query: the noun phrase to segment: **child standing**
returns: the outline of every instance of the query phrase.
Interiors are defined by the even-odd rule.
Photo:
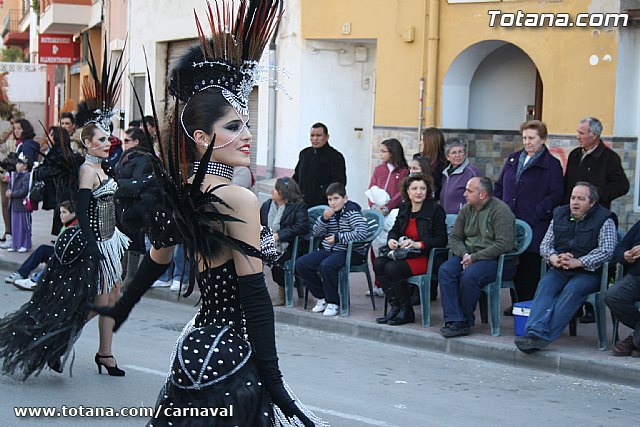
[[[12,240],[12,246],[6,250],[9,252],[16,252],[24,253],[31,249],[32,243],[32,221],[31,214],[24,205],[23,200],[29,194],[30,166],[28,158],[21,153],[18,157],[16,164],[16,172],[12,173],[11,184],[11,188],[7,190],[6,195],[10,200]]]
[[[338,314],[339,303],[338,282],[338,272],[345,265],[347,246],[348,242],[364,240],[367,236],[368,230],[367,223],[362,214],[360,206],[354,202],[348,200],[344,184],[340,183],[332,183],[327,188],[326,193],[329,206],[314,224],[312,232],[314,236],[323,238],[320,248],[316,251],[299,258],[296,263],[296,272],[304,281],[309,290],[317,300],[316,306],[311,310],[318,313],[322,311],[325,316],[334,316]],[[355,248],[351,258],[354,264],[361,263],[365,260],[366,254],[363,247]]]

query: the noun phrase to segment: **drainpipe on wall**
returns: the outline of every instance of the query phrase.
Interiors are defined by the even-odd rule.
[[[35,11],[33,6],[34,6],[32,1],[29,10],[29,49],[30,63],[38,63],[39,44],[38,35],[38,16]]]
[[[269,45],[269,87],[268,136],[266,178],[273,178],[275,169],[275,154],[276,120],[277,116],[276,111],[277,107],[276,98],[276,67],[277,63],[276,52],[276,40],[279,30],[280,22],[278,22]],[[283,3],[281,1],[278,14],[282,14]]]
[[[429,0],[429,20],[428,41],[427,61],[426,100],[426,127],[436,126],[436,114],[435,114],[437,87],[437,70],[439,39],[439,0]]]

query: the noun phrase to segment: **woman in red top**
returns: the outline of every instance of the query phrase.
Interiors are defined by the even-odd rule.
[[[447,230],[445,220],[446,216],[441,206],[435,203],[432,197],[433,191],[433,177],[421,174],[409,176],[401,183],[401,192],[404,202],[400,207],[397,219],[388,236],[388,247],[392,250],[403,248],[413,248],[420,252],[410,253],[406,259],[393,260],[385,256],[377,257],[374,262],[374,269],[392,308],[386,316],[376,319],[378,323],[393,325],[399,325],[415,322],[415,316],[410,299],[412,289],[406,279],[412,276],[425,274],[428,266],[428,254],[433,247],[445,247],[447,243]]]
[[[376,205],[370,200],[368,201],[370,208],[377,210],[386,217],[392,209],[396,208],[400,205],[402,198],[400,191],[400,185],[403,179],[409,175],[409,167],[406,161],[401,143],[395,138],[384,140],[381,144],[379,152],[381,163],[375,167],[373,174],[370,181],[369,188],[376,186],[388,193],[391,199],[384,205],[380,206]],[[384,296],[378,279],[376,277],[375,281],[374,294],[378,296]],[[372,262],[377,253],[372,250],[371,255]],[[380,239],[384,239],[383,235]]]
[[[405,158],[403,148],[400,142],[396,139],[387,139],[381,143],[380,152],[379,151],[381,163],[375,167],[373,174],[370,181],[369,188],[376,186],[386,191],[390,195],[390,200],[383,206],[376,206],[369,200],[369,206],[373,209],[378,210],[386,216],[390,210],[399,207],[401,200],[400,185],[403,179],[409,175],[409,168]]]

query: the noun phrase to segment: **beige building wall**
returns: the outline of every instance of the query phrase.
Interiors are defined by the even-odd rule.
[[[428,58],[437,48],[437,94],[435,98],[435,122],[422,125],[439,125],[442,106],[441,89],[443,81],[453,61],[470,46],[487,40],[500,40],[517,46],[529,56],[538,69],[544,85],[543,119],[554,133],[567,134],[574,133],[576,119],[588,115],[599,116],[609,133],[613,129],[616,76],[618,28],[510,28],[490,27],[490,17],[488,10],[495,9],[507,13],[515,13],[519,10],[534,13],[567,13],[573,17],[582,12],[619,11],[619,1],[598,0],[540,1],[450,3],[446,1],[436,2],[438,7],[437,31],[430,36],[429,14],[434,8],[432,0],[408,0],[398,1],[376,0],[302,0],[302,34],[305,39],[323,39],[342,40],[377,39],[378,54],[375,117],[375,126],[417,126],[420,78],[429,79]],[[599,63],[591,66],[590,59],[595,54]],[[427,118],[429,113],[425,104],[423,115]]]

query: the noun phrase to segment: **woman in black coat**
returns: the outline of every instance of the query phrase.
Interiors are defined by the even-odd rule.
[[[296,236],[304,236],[309,233],[310,227],[307,209],[302,200],[302,195],[297,183],[288,177],[278,178],[272,192],[272,198],[263,203],[260,210],[260,219],[261,225],[271,227],[273,232],[277,250],[280,255],[278,261],[280,265],[292,257],[292,246]],[[272,270],[273,279],[278,285],[278,294],[274,301],[274,306],[283,306],[285,302],[284,281],[284,269],[279,265],[273,265]]]
[[[54,210],[52,220],[52,224],[51,235],[58,236],[63,225],[60,219],[59,204],[64,201],[72,200],[76,200],[76,194],[72,189],[68,182],[65,172],[61,169],[59,159],[66,155],[63,153],[71,153],[71,145],[69,133],[63,128],[58,126],[51,126],[48,131],[49,142],[51,146],[41,164],[33,170],[33,180],[45,182],[44,188],[42,194],[42,210]],[[79,164],[83,163],[78,160]]]
[[[125,131],[124,146],[124,151],[115,167],[114,176],[120,188],[136,179],[153,173],[153,167],[152,162],[154,155],[151,149],[151,144],[140,128],[130,128]],[[146,253],[145,234],[143,229],[129,229],[123,225],[122,216],[131,212],[120,202],[120,198],[116,197],[117,226],[130,238],[131,242],[125,254],[123,265],[125,269],[123,287],[128,286],[136,272],[142,256]]]
[[[415,316],[411,302],[412,286],[405,280],[412,276],[425,274],[430,261],[428,258],[431,248],[446,247],[448,240],[446,222],[446,216],[442,207],[435,202],[431,196],[433,192],[433,177],[420,174],[408,176],[402,183],[401,187],[404,203],[400,206],[398,215],[395,223],[388,235],[388,246],[390,250],[411,249],[415,251],[409,253],[408,258],[393,260],[386,256],[380,256],[374,260],[374,270],[392,308],[386,316],[376,319],[379,324],[399,325],[415,322]],[[429,304],[431,301],[422,301],[422,304]]]

